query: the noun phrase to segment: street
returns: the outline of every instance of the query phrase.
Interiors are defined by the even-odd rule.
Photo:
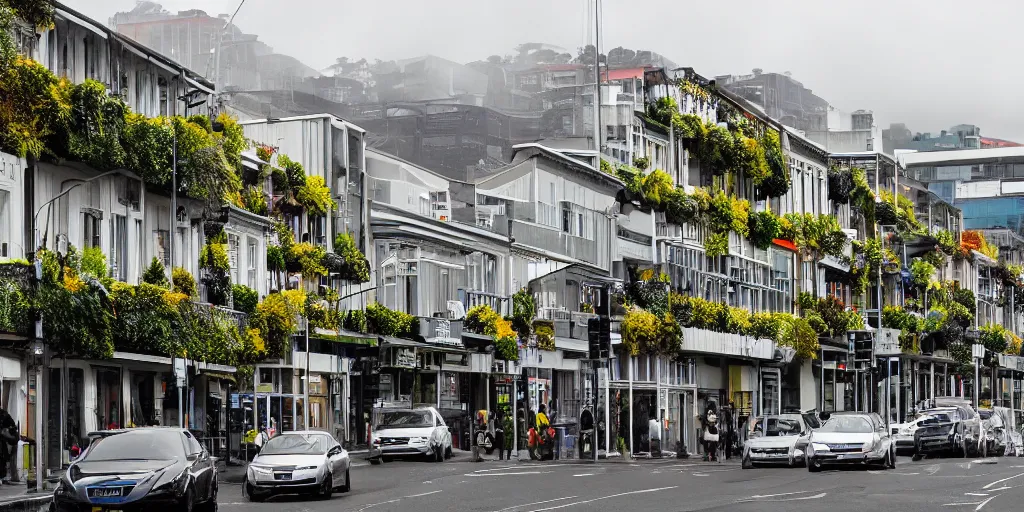
[[[449,462],[437,464],[414,461],[391,462],[381,466],[353,467],[351,493],[335,495],[330,501],[293,497],[276,498],[265,503],[247,503],[242,497],[240,485],[222,484],[219,504],[222,512],[259,511],[407,511],[411,510],[507,512],[647,510],[668,511],[849,511],[882,510],[909,511],[1018,511],[1024,499],[1024,458],[911,460],[900,456],[896,470],[841,469],[812,474],[802,468],[760,468],[742,471],[736,459],[721,463],[707,463],[696,460],[674,459],[589,464],[473,462]]]

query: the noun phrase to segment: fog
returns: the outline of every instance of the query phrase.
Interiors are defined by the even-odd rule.
[[[870,109],[880,127],[887,128],[890,122],[905,122],[913,132],[934,132],[962,123],[980,125],[983,135],[1024,142],[1024,125],[1015,122],[1024,105],[1017,90],[1024,74],[1015,57],[1024,54],[1024,38],[1019,38],[1016,23],[1024,13],[1024,5],[1013,0],[992,0],[979,4],[939,0],[867,0],[830,2],[799,0],[708,2],[657,0],[638,2],[603,0],[602,51],[619,46],[654,51],[707,77],[722,74],[747,74],[755,67],[770,72],[790,71],[793,77],[841,110]],[[321,70],[339,57],[393,60],[431,54],[462,63],[511,53],[519,43],[542,42],[560,46],[574,54],[592,34],[587,21],[587,0],[461,0],[356,2],[347,0],[247,0],[234,22],[244,31],[254,33],[280,53],[291,55]],[[71,7],[105,23],[115,12],[131,10],[134,0],[64,0]],[[233,12],[237,0],[167,0],[162,3],[167,10],[201,9],[213,14]]]

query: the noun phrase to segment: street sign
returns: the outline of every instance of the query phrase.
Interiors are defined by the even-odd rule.
[[[173,375],[176,381],[178,387],[184,387],[185,385],[186,376],[187,368],[185,359],[181,358],[175,358],[173,361]]]

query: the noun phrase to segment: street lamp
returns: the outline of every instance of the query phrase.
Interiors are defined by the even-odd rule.
[[[232,23],[235,17],[245,2],[245,0],[241,0],[234,12],[226,22],[219,32],[217,39],[217,46],[215,54],[215,61],[214,78],[213,76],[215,96],[219,83],[220,63],[223,37],[226,30]]]

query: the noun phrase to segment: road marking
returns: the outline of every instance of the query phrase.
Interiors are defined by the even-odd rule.
[[[424,493],[406,496],[402,497],[404,498],[413,498],[425,496],[434,494],[442,492],[442,490],[434,490],[436,491],[432,491]]]
[[[692,473],[692,476],[699,477],[708,477],[709,475],[710,474],[702,473]]]
[[[570,496],[566,497],[548,500],[530,503],[508,507],[495,512],[508,512],[519,508],[536,505],[544,504],[559,501],[567,500],[576,498],[578,496]]]
[[[966,492],[965,495],[971,496],[975,496],[982,497],[989,496],[989,493],[976,493]]]
[[[994,492],[1004,490],[1012,489],[1014,487],[1012,486],[1004,486],[997,488],[989,489],[989,491]]]
[[[775,498],[775,497],[788,496],[800,494],[804,494],[809,493],[815,491],[798,491],[794,492],[782,493],[777,494],[765,495],[755,495],[750,497],[750,499]]]
[[[649,493],[662,491],[677,488],[677,486],[671,486],[669,487],[665,487],[626,492],[615,494],[593,499],[581,501],[545,508],[533,510],[532,512],[542,512],[564,508],[613,498],[630,495]]]
[[[552,473],[552,471],[520,471],[518,472],[490,473],[482,474],[477,474],[473,473],[463,475],[465,476],[472,477],[482,477],[505,476],[530,475],[541,474],[545,474]]]
[[[1000,495],[996,495],[996,496],[991,497],[981,502],[975,509],[976,512],[979,511],[992,500]]]
[[[1016,475],[998,480],[984,486],[983,489],[988,489],[1000,483],[1016,478],[1023,476],[1024,476],[1024,472]]]
[[[474,471],[474,473],[483,473],[490,472],[507,470],[512,469],[516,469],[516,466],[507,466],[505,467],[493,468]],[[543,466],[533,466],[536,467],[549,467],[552,465],[545,465]]]
[[[593,473],[580,473],[582,474],[578,474],[572,475],[575,477],[593,476],[595,474]]]
[[[966,506],[977,505],[981,502],[970,502],[968,503],[951,503],[943,504],[943,506]]]

